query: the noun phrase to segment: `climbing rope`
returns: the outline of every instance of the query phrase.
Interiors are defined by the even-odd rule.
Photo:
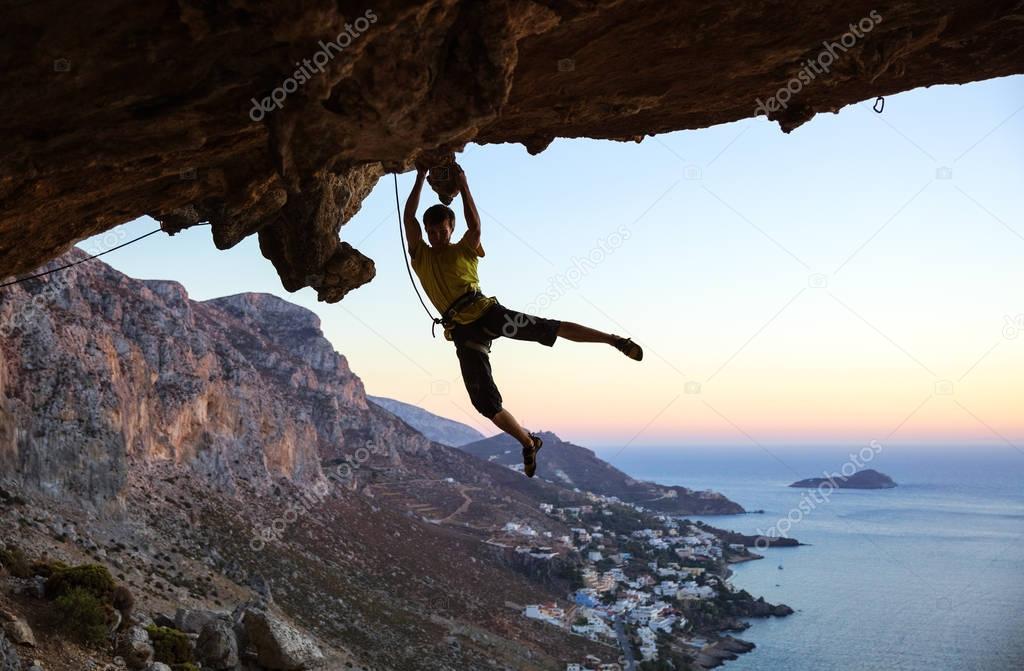
[[[84,259],[81,259],[53,269],[22,278],[11,281],[0,285],[0,289],[19,284],[34,279],[46,276],[69,268],[94,259],[119,249],[150,236],[161,231],[161,227],[157,229],[110,249]]]
[[[407,269],[407,273],[419,300],[424,309],[433,322],[432,329],[432,337],[436,337],[435,329],[437,325],[442,323],[441,319],[433,315],[423,299],[413,276],[406,250],[407,246],[404,234],[404,225],[399,196],[397,178],[397,173],[393,173],[396,210],[398,217],[399,228],[402,245],[402,253]]]

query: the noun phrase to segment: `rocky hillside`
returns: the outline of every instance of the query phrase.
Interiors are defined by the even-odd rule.
[[[617,497],[623,501],[640,505],[655,511],[684,515],[732,514],[744,512],[742,507],[718,493],[709,491],[697,492],[684,487],[660,485],[656,483],[636,480],[598,457],[592,450],[561,440],[555,433],[543,432],[544,445],[538,457],[538,476],[569,488],[576,488],[598,494]],[[464,445],[460,449],[490,462],[513,466],[521,462],[520,445],[505,433],[490,438]]]
[[[636,140],[673,130],[699,128],[765,114],[789,131],[819,113],[833,113],[859,101],[935,84],[957,84],[1024,72],[1024,27],[1019,0],[934,0],[926,2],[708,0],[700,3],[654,0],[555,2],[548,0],[375,0],[371,3],[336,0],[237,2],[95,0],[85,3],[6,2],[0,60],[6,79],[0,91],[0,127],[6,131],[0,150],[0,273],[21,274],[68,250],[72,243],[148,213],[172,230],[209,220],[217,248],[227,248],[254,234],[289,291],[312,285],[322,300],[335,301],[375,276],[374,262],[338,236],[383,172],[407,170],[415,159],[430,164],[469,143],[520,143],[536,154],[560,136]]]
[[[485,436],[477,430],[467,425],[432,413],[414,405],[388,398],[373,396],[367,396],[368,400],[380,406],[400,418],[428,438],[433,441],[452,446],[458,446],[483,439]]]
[[[350,659],[375,670],[494,668],[555,669],[578,654],[579,639],[523,619],[518,605],[561,598],[565,584],[537,581],[513,568],[502,550],[482,542],[513,517],[558,537],[569,532],[563,523],[541,513],[539,502],[570,505],[581,496],[428,440],[398,418],[366,400],[361,382],[323,337],[314,314],[269,295],[248,294],[195,303],[177,283],[133,280],[94,260],[66,271],[0,291],[0,476],[9,495],[0,500],[0,539],[30,555],[75,564],[91,561],[103,564],[132,591],[143,613],[172,615],[178,607],[227,612],[253,599],[271,599],[274,612],[317,642],[328,658]],[[45,671],[81,671],[77,661],[60,662],[57,654]]]
[[[123,491],[131,463],[187,464],[227,490],[243,481],[268,483],[278,477],[309,484],[324,478],[321,461],[337,458],[367,444],[369,437],[386,438],[394,457],[427,449],[430,441],[402,427],[389,415],[367,405],[361,382],[320,333],[318,319],[310,312],[269,295],[247,294],[194,303],[176,282],[133,280],[96,261],[0,293],[0,323],[6,326],[0,352],[0,454],[3,470],[16,475],[23,484],[58,497],[79,497],[96,504],[116,500]],[[77,249],[68,259],[81,258]]]

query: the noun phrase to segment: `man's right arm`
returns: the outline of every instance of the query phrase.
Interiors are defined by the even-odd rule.
[[[423,184],[425,179],[426,171],[418,167],[415,184],[405,204],[403,220],[410,256],[412,256],[416,247],[423,241],[421,228],[416,216]]]

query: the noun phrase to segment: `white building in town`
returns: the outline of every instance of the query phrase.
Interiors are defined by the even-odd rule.
[[[525,617],[532,619],[540,620],[552,625],[561,627],[564,626],[565,614],[563,609],[554,603],[529,605],[525,609],[523,613]]]

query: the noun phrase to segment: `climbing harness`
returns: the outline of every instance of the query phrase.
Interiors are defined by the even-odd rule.
[[[876,98],[873,106],[873,110],[877,113],[881,114],[883,112],[885,103],[884,97],[880,96]]]
[[[0,285],[0,289],[22,283],[32,279],[43,277],[69,268],[94,259],[119,249],[150,236],[161,231],[162,227],[152,231],[127,242],[84,259],[79,260],[53,269],[26,277],[14,280]]]
[[[445,326],[445,335],[446,339],[451,340],[450,336],[450,330],[454,325],[454,318],[461,310],[470,305],[479,298],[483,298],[484,294],[476,289],[471,289],[454,300],[448,307],[436,322]]]

